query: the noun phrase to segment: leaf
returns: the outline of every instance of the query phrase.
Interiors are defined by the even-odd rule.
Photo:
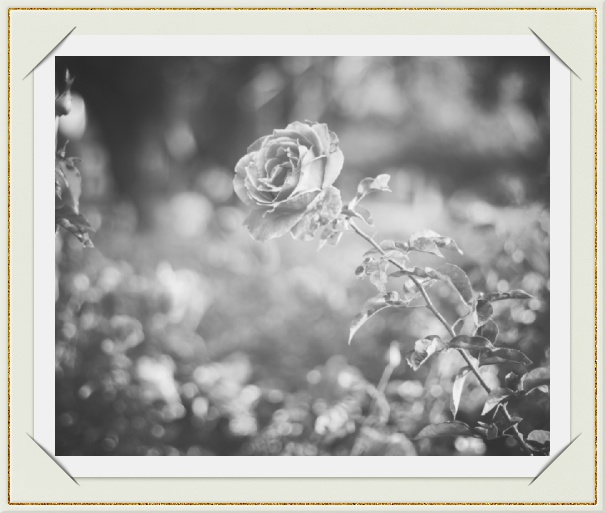
[[[71,233],[82,243],[84,247],[92,248],[94,245],[90,238],[89,233],[94,232],[94,230],[87,220],[82,214],[73,212],[72,210],[64,206],[63,208],[55,212],[55,224],[67,230]]]
[[[358,203],[368,194],[373,191],[377,191],[392,192],[388,185],[391,176],[387,174],[382,174],[374,178],[366,177],[359,183],[356,196],[350,202],[348,206],[350,210],[355,211]]]
[[[361,313],[354,317],[351,323],[348,344],[350,344],[355,333],[374,315],[380,311],[394,305],[390,304],[396,299],[391,293],[386,295],[381,294],[368,300],[364,306]]]
[[[515,289],[508,292],[503,292],[489,293],[483,296],[484,299],[491,302],[512,299],[531,299],[535,297],[520,289]]]
[[[431,230],[423,230],[418,232],[414,232],[409,239],[409,243],[410,249],[417,251],[430,253],[441,257],[443,256],[439,250],[441,248],[458,252],[459,254],[463,254],[463,253],[452,238],[442,236]]]
[[[416,239],[413,243],[410,240],[410,250],[421,252],[429,253],[443,258],[443,254],[440,252],[436,243],[432,239],[421,237]]]
[[[545,430],[535,430],[530,432],[527,436],[527,441],[538,443],[545,446],[546,443],[550,443],[550,432]]]
[[[441,437],[464,436],[473,436],[473,432],[467,424],[459,421],[453,421],[438,424],[434,424],[427,426],[420,431],[413,439],[418,440],[428,438]]]
[[[496,342],[499,330],[497,324],[490,318],[484,325],[479,327],[477,331],[477,335],[484,337],[491,341],[494,345]]]
[[[388,260],[380,254],[365,257],[361,265],[356,268],[355,272],[356,276],[362,278],[367,275],[370,281],[382,294],[386,294],[386,285],[388,277],[387,274]]]
[[[475,350],[494,349],[494,348],[490,341],[486,338],[479,336],[457,335],[459,336],[452,338],[448,345],[450,349],[451,348],[462,349]]]
[[[498,413],[502,411],[502,405],[498,404],[494,413],[494,420],[493,424],[498,428],[498,432],[503,435],[505,432],[518,424],[523,420],[521,417],[515,416],[511,416],[510,419],[504,414],[498,416]]]
[[[529,391],[537,387],[550,383],[550,374],[549,369],[543,367],[539,367],[530,371],[521,378],[520,389],[524,391]]]
[[[82,189],[81,184],[82,181],[81,174],[75,163],[78,160],[74,158],[65,158],[57,156],[55,160],[55,209],[69,208],[75,213],[79,213],[79,201]]]
[[[342,208],[342,203],[339,190],[331,186],[322,191],[308,206],[301,220],[291,228],[291,232],[294,238],[305,241],[311,240],[315,237],[315,233],[319,228],[327,225],[333,221],[339,214]]]
[[[475,323],[478,327],[482,326],[490,320],[494,312],[491,304],[488,300],[478,299],[474,313]]]
[[[325,226],[320,235],[319,250],[326,244],[333,246],[336,246],[342,237],[343,233],[350,228],[349,222],[341,215]]]
[[[455,377],[452,389],[452,393],[450,403],[450,409],[452,412],[454,419],[457,413],[464,385],[465,380],[468,374],[471,370],[469,366],[465,366],[459,370]]]
[[[389,186],[390,174],[381,174],[374,178],[367,177],[362,180],[361,181],[358,186],[358,195],[365,195],[373,191],[378,191],[391,192]]]
[[[356,205],[355,212],[364,222],[370,226],[373,226],[373,220],[370,211],[364,207],[360,205]]]
[[[514,363],[521,364],[528,367],[532,362],[522,351],[508,348],[495,348],[478,362],[480,366],[505,363]]]
[[[372,284],[377,288],[379,292],[386,293],[387,274],[386,271],[387,263],[384,261],[380,261],[378,268],[373,271],[369,274],[369,279]]]
[[[468,277],[464,271],[459,267],[453,264],[447,263],[436,270],[450,279],[451,284],[466,304],[470,303],[473,298],[473,291]]]
[[[446,344],[437,336],[433,335],[416,341],[414,350],[406,354],[406,360],[412,369],[415,371],[426,362],[431,355],[441,352],[447,348]]]
[[[507,398],[514,394],[512,390],[505,388],[498,388],[491,391],[486,400],[481,414],[483,416],[505,400]]]
[[[414,267],[410,269],[401,269],[390,274],[393,277],[410,276],[415,276],[419,278],[428,279],[432,279],[444,281],[448,282],[449,278],[439,273],[433,269],[428,267],[424,268]]]
[[[406,243],[398,241],[388,239],[381,242],[380,246],[383,250],[388,252],[391,251],[395,251],[401,253],[405,255],[408,251],[408,247]]]

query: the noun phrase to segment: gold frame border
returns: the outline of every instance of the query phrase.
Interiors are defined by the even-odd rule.
[[[345,7],[329,8],[318,7],[270,8],[225,8],[221,7],[195,8],[162,7],[154,8],[137,7],[133,8],[76,7],[68,8],[40,7],[30,8],[8,8],[7,93],[8,124],[7,137],[7,154],[8,160],[7,175],[7,244],[8,255],[7,282],[8,286],[7,299],[8,321],[7,342],[8,346],[7,427],[8,438],[7,451],[7,504],[11,506],[594,506],[598,504],[598,316],[598,9],[594,7],[579,7],[575,8],[559,7],[514,7],[510,8],[488,7],[465,8],[461,7],[445,8],[406,7],[398,8]],[[11,464],[10,423],[11,417],[10,396],[11,371],[10,364],[11,350],[10,257],[11,242],[10,219],[10,175],[11,167],[10,152],[11,144],[10,75],[11,63],[10,32],[12,11],[539,11],[593,11],[594,15],[594,445],[594,501],[587,502],[367,502],[189,502],[11,502],[10,491],[11,478],[10,474]]]

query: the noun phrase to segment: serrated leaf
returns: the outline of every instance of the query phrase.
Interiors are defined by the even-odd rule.
[[[382,174],[373,179],[369,177],[362,179],[358,186],[356,197],[348,204],[349,209],[355,211],[358,203],[368,194],[373,191],[377,191],[392,192],[388,185],[391,176],[387,174]]]
[[[483,296],[483,300],[484,299],[491,302],[512,299],[532,299],[533,296],[524,291],[519,289],[515,289],[507,292],[501,292],[489,293]]]
[[[441,237],[440,239],[436,241],[437,245],[442,248],[457,252],[461,255],[464,255],[463,251],[459,248],[457,244],[452,238],[448,237]]]
[[[490,320],[494,312],[491,304],[488,300],[479,299],[477,302],[474,314],[475,323],[478,327],[482,326]]]
[[[495,348],[483,358],[480,361],[479,365],[481,366],[506,363],[514,363],[521,364],[528,367],[532,362],[522,351],[508,348]]]
[[[419,237],[412,243],[410,240],[410,250],[432,254],[443,258],[443,254],[439,250],[439,248],[436,243],[432,240],[428,238],[423,237]]]
[[[459,267],[453,264],[448,263],[436,269],[438,272],[448,277],[453,287],[459,294],[465,303],[470,303],[473,298],[473,291],[468,277],[464,271]]]
[[[387,279],[386,266],[380,265],[378,269],[374,271],[369,274],[369,279],[371,283],[375,286],[378,291],[384,294],[386,293],[386,287]]]
[[[521,378],[520,385],[520,389],[524,391],[529,391],[540,386],[550,383],[550,373],[549,369],[543,367],[539,367],[530,371]]]
[[[484,415],[490,411],[509,397],[515,393],[511,390],[506,388],[496,388],[490,392],[485,402],[481,415]]]
[[[350,225],[347,220],[339,216],[326,226],[325,226],[320,235],[319,250],[325,245],[336,246],[342,237],[343,233],[349,229]]]
[[[452,421],[439,424],[434,424],[427,426],[420,431],[414,438],[416,440],[427,438],[461,436],[473,436],[473,432],[467,424],[459,421]]]
[[[439,238],[442,236],[441,235],[432,230],[428,229],[423,229],[425,230],[420,230],[412,233],[409,238],[409,242],[411,246],[417,239],[424,238]]]
[[[405,275],[409,276],[411,275],[419,278],[428,279],[434,279],[449,282],[449,278],[447,276],[443,275],[431,268],[427,267],[423,268],[419,267],[415,267],[408,269],[401,269],[392,273],[392,276],[397,277],[403,276]]]
[[[447,347],[445,343],[437,336],[433,335],[416,341],[414,349],[406,354],[406,360],[412,369],[416,371],[427,361],[429,357],[446,349]]]
[[[421,231],[415,232],[410,236],[409,241],[410,248],[417,251],[431,253],[438,256],[443,256],[439,250],[439,248],[451,250],[463,254],[453,239],[449,237],[445,237],[431,230],[423,230]]]
[[[477,331],[477,335],[484,337],[491,341],[494,345],[496,342],[499,330],[497,324],[491,319],[490,319],[481,326],[479,328]]]
[[[373,178],[368,177],[361,180],[358,186],[358,194],[365,195],[372,191],[378,191],[391,192],[389,186],[390,174],[381,174]]]
[[[380,295],[374,297],[367,301],[363,308],[361,313],[354,317],[351,323],[348,343],[350,344],[355,333],[374,315],[380,311],[391,306],[388,301],[392,302],[393,296],[380,294]]]
[[[479,336],[458,335],[452,339],[448,344],[449,348],[463,349],[472,350],[477,350],[494,349],[494,348],[490,341],[486,338]]]
[[[465,380],[468,374],[471,370],[469,366],[465,366],[459,370],[454,380],[450,402],[450,409],[452,413],[454,418],[455,418],[458,410],[461,397],[464,386]]]

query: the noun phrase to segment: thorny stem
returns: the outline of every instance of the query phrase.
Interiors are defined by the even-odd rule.
[[[434,305],[422,283],[413,275],[408,275],[419,291],[425,300],[426,306],[446,329],[452,338],[456,336],[454,329],[437,309]],[[357,226],[350,220],[349,222],[354,231],[361,237],[369,243],[384,256],[387,257],[387,261],[402,271],[409,271],[405,267],[394,259],[388,257],[386,252],[371,236],[367,234]],[[466,350],[459,348],[457,349],[481,385],[489,395],[492,391],[491,387],[485,382],[478,369]],[[527,455],[533,455],[531,450],[524,440],[516,425],[510,427],[514,437]],[[507,409],[505,404],[501,403],[501,408],[507,420],[511,421],[511,417]]]

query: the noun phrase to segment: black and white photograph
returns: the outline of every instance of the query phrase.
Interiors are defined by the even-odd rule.
[[[55,236],[54,453],[58,456],[419,456],[526,457],[550,455],[551,281],[551,58],[543,56],[59,56],[55,58]]]

